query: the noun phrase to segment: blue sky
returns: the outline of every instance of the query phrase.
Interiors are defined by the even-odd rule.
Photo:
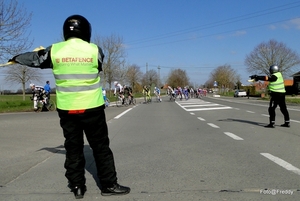
[[[31,28],[31,36],[34,41],[33,48],[41,45],[45,47],[61,40],[63,21],[72,14],[79,14],[85,16],[90,22],[92,26],[92,36],[97,35],[107,37],[114,34],[123,38],[128,63],[140,66],[142,71],[146,72],[146,62],[148,66],[148,70],[152,69],[156,70],[160,65],[161,80],[165,79],[171,69],[180,68],[186,71],[191,81],[197,84],[205,83],[214,69],[221,65],[228,64],[240,75],[243,83],[247,84],[249,74],[244,64],[245,57],[259,44],[274,39],[279,42],[283,42],[288,47],[300,54],[300,1],[292,0],[248,0],[243,1],[235,0],[113,0],[106,1],[96,0],[61,0],[43,1],[31,0],[29,5],[27,0],[17,1],[29,12],[33,13]],[[50,72],[45,71],[45,79],[54,80]],[[2,79],[0,84],[5,85]],[[295,71],[299,71],[298,67]]]

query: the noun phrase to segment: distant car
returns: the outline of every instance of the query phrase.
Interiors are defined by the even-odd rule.
[[[234,95],[234,97],[246,97],[247,95],[246,91],[241,89],[239,90],[235,90]]]
[[[214,90],[210,89],[209,88],[208,93],[213,93],[213,91]]]

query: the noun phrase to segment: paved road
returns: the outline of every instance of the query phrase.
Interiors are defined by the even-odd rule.
[[[88,190],[83,200],[120,200],[124,201],[143,200],[151,201],[212,200],[299,200],[300,161],[299,153],[299,125],[300,121],[299,108],[295,106],[289,106],[292,123],[292,128],[283,128],[267,129],[262,126],[268,123],[267,110],[267,103],[243,98],[220,98],[191,99],[187,101],[170,102],[165,98],[162,103],[140,104],[130,108],[121,108],[111,107],[106,110],[112,149],[114,153],[119,180],[121,184],[130,186],[133,190],[130,194],[118,197],[102,197],[98,188],[94,163],[88,143],[85,145],[87,186]],[[74,200],[73,194],[69,192],[63,166],[64,158],[63,139],[58,117],[55,112],[38,113],[0,114],[0,200],[10,201],[15,200],[29,201],[38,200]],[[278,108],[277,115],[277,125],[281,124],[283,119]]]

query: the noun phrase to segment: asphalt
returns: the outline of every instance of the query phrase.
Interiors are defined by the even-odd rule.
[[[196,141],[192,138],[187,141],[186,134],[196,137],[194,125],[199,120],[193,120],[190,114],[185,112],[174,103],[164,102],[137,106],[139,110],[133,110],[120,121],[113,118],[130,108],[128,107],[110,107],[106,111],[112,149],[115,155],[116,166],[120,185],[132,186],[132,192],[128,195],[112,197],[101,196],[94,162],[91,149],[87,143],[83,146],[86,159],[86,166],[87,192],[82,200],[125,201],[147,201],[215,200],[261,200],[262,196],[257,189],[244,189],[243,192],[223,188],[216,186],[225,179],[215,177],[213,172],[203,166],[204,162],[194,160],[197,155],[189,153],[197,152],[198,147],[206,147],[206,141]],[[0,201],[66,201],[75,199],[68,186],[63,165],[65,158],[65,151],[63,145],[64,140],[59,123],[59,119],[56,112],[33,113],[0,114]],[[218,166],[218,161],[212,161],[208,156],[206,164],[215,163],[209,168]],[[204,178],[211,178],[216,179],[213,185],[205,186],[208,181]],[[186,123],[191,129],[182,128],[182,121]],[[201,129],[202,133],[211,133],[203,127]],[[263,200],[272,200],[273,197],[263,197]],[[185,171],[189,173],[185,175],[177,174]],[[289,200],[286,195],[282,200]],[[183,152],[183,147],[189,148]],[[166,126],[172,124],[172,128]],[[201,172],[197,172],[201,166]],[[250,198],[245,199],[245,195]]]

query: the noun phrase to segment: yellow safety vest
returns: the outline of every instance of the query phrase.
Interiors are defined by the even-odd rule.
[[[284,84],[284,80],[282,74],[279,72],[272,74],[275,75],[277,78],[278,79],[274,82],[269,82],[269,83],[268,87],[270,91],[275,92],[285,93],[286,92]]]
[[[98,107],[104,104],[102,89],[100,85],[100,78],[98,74],[98,53],[99,53],[97,45],[89,43],[77,38],[73,38],[66,41],[58,43],[52,45],[51,52],[51,56],[53,67],[53,73],[55,78],[56,86],[57,108],[63,110],[84,110]]]

